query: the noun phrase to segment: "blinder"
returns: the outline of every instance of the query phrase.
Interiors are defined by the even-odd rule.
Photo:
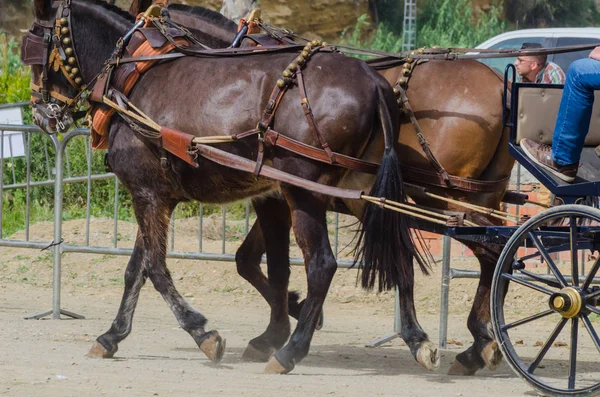
[[[38,36],[30,31],[22,37],[21,52],[21,60],[23,64],[27,66],[36,65],[43,65],[47,62],[44,58],[45,53],[46,55],[47,48],[50,42],[49,32],[44,34],[44,36]]]

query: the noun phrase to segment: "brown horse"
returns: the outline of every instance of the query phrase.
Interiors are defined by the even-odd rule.
[[[502,102],[503,78],[483,64],[472,60],[444,61],[431,60],[416,66],[409,82],[407,94],[415,114],[434,155],[450,175],[482,181],[498,181],[505,180],[510,174],[514,161],[508,152],[508,130],[503,127]],[[258,290],[270,305],[272,320],[264,334],[250,341],[244,354],[248,359],[267,360],[283,343],[287,331],[277,329],[276,325],[286,316],[288,308],[284,302],[273,300],[273,295],[282,295],[273,279],[280,279],[279,272],[289,272],[288,238],[290,226],[287,203],[275,197],[253,199],[258,219],[236,255],[237,271]],[[474,338],[474,344],[459,355],[450,370],[450,374],[471,375],[484,366],[494,370],[500,363],[502,356],[494,340],[490,325],[489,298],[492,275],[502,247],[470,241],[461,241],[473,251],[481,265],[481,276],[467,325]],[[410,282],[401,293],[402,336],[419,363],[429,369],[439,366],[439,353],[417,321],[413,300],[413,282],[411,269]],[[230,43],[235,33],[236,25],[222,21],[222,15],[197,7],[169,5],[171,19],[197,31],[214,31],[211,25],[218,24],[227,28],[216,33],[219,40]],[[492,192],[470,192],[424,184],[431,193],[490,208],[499,208],[508,183],[506,180]],[[413,124],[404,116],[401,121],[400,148],[404,164],[424,169],[432,169],[418,141]],[[467,218],[481,225],[494,225],[500,223],[497,219],[477,213],[451,203],[414,196],[417,203],[444,210],[467,212]],[[350,171],[338,186],[363,189],[372,185],[373,177]],[[401,66],[379,71],[393,85],[397,82],[402,72]],[[372,141],[362,158],[366,160],[377,161],[379,141]],[[347,201],[344,206],[360,219],[363,209],[363,203]],[[133,10],[137,13],[149,5],[152,0],[134,0]],[[265,277],[260,268],[260,260],[266,251],[267,255],[269,278]],[[298,307],[290,305],[289,312],[295,317],[299,311]],[[421,225],[430,230],[441,230],[433,226]],[[367,287],[370,274],[365,274]],[[193,14],[204,17],[190,19]],[[411,183],[423,184],[417,179]],[[288,223],[278,222],[288,218]]]
[[[291,224],[305,259],[308,282],[308,293],[297,326],[288,343],[275,355],[265,369],[272,373],[287,373],[307,354],[329,285],[337,267],[328,237],[325,213],[332,198],[284,183],[225,167],[199,156],[195,167],[176,157],[163,152],[159,140],[140,134],[123,116],[112,118],[109,130],[108,162],[113,171],[131,193],[139,229],[133,252],[125,273],[125,286],[120,308],[109,330],[98,338],[88,354],[95,357],[113,357],[119,344],[131,332],[132,318],[142,285],[149,278],[171,308],[181,327],[188,332],[204,353],[214,361],[221,360],[224,344],[217,331],[205,331],[206,318],[186,302],[176,289],[165,262],[168,221],[178,202],[192,199],[204,202],[219,203],[280,193],[290,208],[281,222],[285,229]],[[142,75],[129,96],[130,102],[157,123],[198,136],[215,136],[252,130],[263,113],[273,88],[288,64],[297,57],[297,51],[255,53],[247,56],[185,57],[157,64]],[[333,151],[358,158],[372,141],[378,140],[380,167],[371,194],[402,201],[404,196],[399,164],[396,153],[399,114],[392,87],[363,62],[332,52],[316,52],[303,67],[304,82],[320,132]],[[80,91],[62,71],[60,53],[72,53],[79,66],[77,75],[84,87],[102,71],[115,49],[114,45],[132,29],[134,22],[130,15],[102,1],[67,0],[60,2],[36,0],[34,4],[35,22],[23,42],[22,53],[25,61],[32,65],[32,83],[42,86],[41,99],[34,103],[35,122],[46,132],[54,133],[57,125],[66,129],[74,111],[69,99]],[[363,262],[383,272],[383,282],[402,286],[417,252],[411,239],[406,218],[373,205],[366,208],[362,221]],[[265,149],[265,161],[270,167],[293,176],[327,185],[338,185],[348,170],[324,164],[276,147]],[[281,99],[272,128],[281,134],[308,145],[316,143],[299,102],[298,87],[292,87]],[[231,154],[251,160],[256,159],[259,147],[256,139],[240,140],[218,146]],[[269,282],[280,287],[269,298],[286,306],[289,268],[273,276]],[[271,320],[286,340],[291,328],[287,316]],[[59,64],[48,62],[48,56]]]

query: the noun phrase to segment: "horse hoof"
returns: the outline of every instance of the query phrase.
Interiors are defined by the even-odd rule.
[[[419,364],[425,368],[429,370],[435,370],[439,368],[440,364],[440,357],[439,352],[436,346],[432,342],[428,341],[423,343],[422,343],[418,350],[416,355],[416,359]]]
[[[223,357],[226,345],[226,340],[221,338],[217,331],[209,331],[210,335],[200,343],[200,348],[203,353],[214,363],[220,362]]]
[[[242,358],[247,361],[258,362],[267,362],[273,353],[273,350],[267,352],[263,351],[257,349],[249,343],[244,352]]]
[[[497,369],[500,365],[502,361],[502,354],[496,341],[494,341],[489,343],[482,349],[481,356],[487,368],[492,371]]]
[[[90,349],[88,353],[86,355],[87,357],[98,358],[112,358],[117,351],[118,349],[117,345],[115,345],[114,349],[110,350],[111,351],[106,350],[104,346],[96,340],[93,345]]]
[[[471,376],[475,374],[477,370],[470,369],[466,367],[457,360],[455,360],[448,372],[448,375],[463,376]]]
[[[291,368],[287,369],[279,362],[275,356],[272,356],[268,363],[267,364],[264,371],[265,374],[286,374],[292,371],[294,367],[292,366]]]

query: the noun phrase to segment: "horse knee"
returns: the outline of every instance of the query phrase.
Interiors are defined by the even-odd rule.
[[[320,266],[316,266],[309,264],[307,272],[307,277],[309,281],[317,281],[326,282],[328,285],[332,279],[337,269],[337,262],[333,256],[322,258],[324,257],[319,258],[322,262]]]

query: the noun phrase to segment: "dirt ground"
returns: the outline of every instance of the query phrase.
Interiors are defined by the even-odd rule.
[[[118,308],[123,288],[122,275],[128,257],[66,253],[63,260],[62,308],[85,315],[86,320],[24,320],[23,316],[51,308],[52,259],[49,252],[1,247],[0,255],[0,396],[79,396],[83,395],[172,396],[188,395],[219,396],[338,396],[351,397],[380,396],[531,396],[538,395],[503,363],[494,373],[486,369],[471,377],[455,377],[446,374],[456,355],[472,343],[472,338],[465,325],[476,286],[476,280],[453,280],[451,286],[448,349],[441,352],[441,365],[438,371],[428,372],[415,362],[403,341],[396,339],[378,348],[366,348],[366,344],[393,331],[393,293],[366,293],[355,286],[356,270],[338,269],[325,305],[325,327],[315,333],[309,355],[289,375],[263,375],[264,364],[244,362],[241,357],[247,342],[262,332],[268,321],[267,306],[259,295],[238,276],[233,263],[168,259],[169,267],[181,293],[209,318],[208,329],[217,329],[227,340],[226,355],[219,365],[211,364],[197,348],[189,335],[182,330],[158,293],[148,284],[143,289],[130,336],[120,344],[114,359],[93,359],[85,357],[95,338],[108,329]],[[431,277],[418,276],[416,303],[420,322],[434,343],[438,343],[439,325],[440,269],[439,264]],[[551,331],[557,321],[541,321],[523,336],[520,344],[531,349]],[[104,244],[110,241],[111,221],[93,220],[91,241]],[[66,242],[82,239],[85,227],[82,221],[69,221],[63,227]],[[291,286],[303,295],[306,288],[304,269],[293,266]],[[120,246],[129,246],[135,234],[135,225],[119,224]],[[518,296],[511,303],[519,314],[533,302],[529,297]],[[41,224],[31,230],[37,237],[51,239],[51,224]],[[579,357],[583,367],[597,366],[599,356],[583,352]],[[184,226],[177,225],[179,249],[185,249],[190,243]],[[568,358],[568,348],[558,345],[555,360]],[[221,241],[208,241],[203,248],[208,251],[220,249]],[[476,269],[472,262],[454,263],[454,267]],[[240,242],[227,242],[228,253]],[[558,341],[567,340],[568,334],[562,333]]]

